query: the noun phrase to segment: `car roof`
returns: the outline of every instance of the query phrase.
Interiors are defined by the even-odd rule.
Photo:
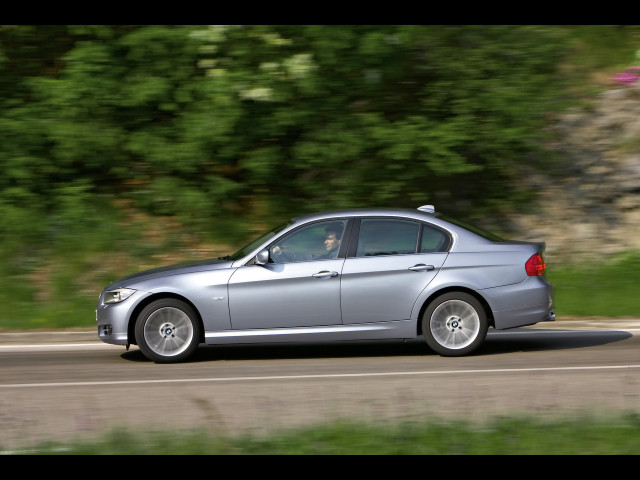
[[[352,217],[381,216],[398,216],[417,219],[435,218],[433,213],[429,213],[415,209],[391,208],[381,208],[363,208],[343,209],[324,211],[306,214],[294,217],[292,221],[297,222],[318,219],[331,218],[339,216]]]

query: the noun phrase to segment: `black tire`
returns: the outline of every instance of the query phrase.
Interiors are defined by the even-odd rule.
[[[135,328],[135,338],[140,349],[147,358],[159,363],[170,363],[182,361],[191,356],[198,347],[202,336],[202,329],[197,314],[191,306],[184,302],[176,299],[167,298],[154,301],[144,308],[137,318]]]
[[[422,318],[422,329],[426,343],[435,352],[443,356],[465,356],[475,351],[484,343],[489,325],[486,312],[481,303],[472,295],[462,292],[450,292],[440,296],[433,300],[425,311]]]

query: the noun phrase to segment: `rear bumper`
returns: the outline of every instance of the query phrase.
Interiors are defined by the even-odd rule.
[[[491,307],[494,321],[494,327],[499,330],[524,326],[544,322],[555,321],[554,292],[553,285],[548,282],[544,276],[528,277],[522,282],[517,284],[487,289],[480,291]]]

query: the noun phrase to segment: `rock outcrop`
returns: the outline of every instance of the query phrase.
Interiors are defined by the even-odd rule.
[[[557,171],[536,175],[531,180],[539,194],[539,204],[535,212],[512,217],[521,238],[547,241],[547,259],[557,258],[563,262],[574,262],[630,250],[640,250],[640,80],[630,85],[611,89],[600,94],[587,110],[566,114],[552,129],[554,139],[549,147],[560,156],[562,166]]]

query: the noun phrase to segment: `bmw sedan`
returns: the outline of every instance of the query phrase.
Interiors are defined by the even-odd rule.
[[[506,329],[555,320],[552,285],[545,278],[544,243],[508,241],[435,212],[428,204],[414,210],[374,209],[325,212],[297,217],[269,231],[230,256],[164,267],[133,274],[108,285],[101,293],[96,313],[99,338],[106,343],[127,346],[135,343],[147,358],[160,363],[183,361],[192,355],[200,344],[245,344],[249,343],[423,338],[429,348],[442,356],[462,356],[477,351],[486,338],[488,328]]]

